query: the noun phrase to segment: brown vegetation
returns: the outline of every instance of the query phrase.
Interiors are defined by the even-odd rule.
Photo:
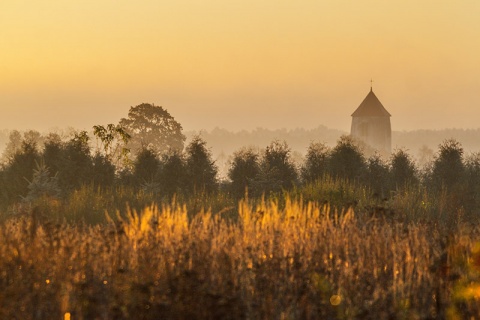
[[[324,205],[299,200],[291,201],[287,196],[280,207],[277,201],[263,201],[256,205],[243,200],[238,207],[238,219],[234,220],[204,211],[189,219],[186,207],[174,204],[160,208],[152,206],[138,213],[131,210],[125,218],[118,217],[103,224],[94,226],[54,224],[43,218],[41,212],[6,220],[0,226],[0,319],[194,319],[334,319],[377,318],[423,319],[478,315],[479,308],[477,282],[478,250],[474,248],[480,237],[479,229],[460,222],[448,229],[420,222],[408,222],[382,215],[356,213],[351,209],[341,212]]]

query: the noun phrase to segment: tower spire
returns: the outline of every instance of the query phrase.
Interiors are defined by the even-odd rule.
[[[371,91],[373,91],[373,79],[370,80],[371,84]]]

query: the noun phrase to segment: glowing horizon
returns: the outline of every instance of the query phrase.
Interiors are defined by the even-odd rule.
[[[370,78],[374,79],[373,90],[392,116],[392,130],[456,128],[478,128],[480,93],[478,87],[480,72],[480,44],[476,40],[480,35],[480,3],[472,1],[391,1],[387,3],[374,1],[304,1],[297,3],[286,1],[206,1],[186,0],[168,4],[152,1],[135,2],[106,0],[97,2],[48,0],[40,3],[21,1],[0,4],[0,105],[2,112],[0,128],[47,130],[52,127],[71,126],[90,129],[92,125],[116,122],[126,115],[130,106],[148,102],[163,106],[188,130],[219,127],[231,129],[315,127],[321,125],[348,131],[352,113],[370,90]]]

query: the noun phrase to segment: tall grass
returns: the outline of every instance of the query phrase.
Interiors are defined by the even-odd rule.
[[[334,319],[381,318],[417,319],[475,315],[480,305],[474,297],[455,293],[462,292],[466,282],[476,281],[474,270],[467,273],[479,235],[478,229],[459,223],[447,234],[433,224],[399,221],[363,214],[358,215],[351,209],[337,210],[327,204],[287,197],[280,201],[273,199],[254,203],[245,199],[237,205],[237,220],[227,219],[209,210],[190,216],[187,205],[173,203],[159,207],[154,205],[139,210],[132,208],[124,213],[105,215],[106,223],[90,226],[48,222],[37,209],[30,214],[4,221],[0,226],[0,319],[160,319],[215,318],[222,319]]]

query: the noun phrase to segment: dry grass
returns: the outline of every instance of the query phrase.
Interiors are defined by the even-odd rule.
[[[41,212],[3,222],[0,227],[0,319],[339,319],[376,318],[421,319],[476,315],[479,305],[472,282],[478,281],[474,244],[479,240],[479,231],[460,224],[446,233],[429,224],[408,223],[367,216],[357,216],[351,209],[340,213],[330,207],[287,199],[281,209],[276,202],[262,202],[254,207],[247,201],[240,202],[237,220],[225,219],[221,215],[203,211],[190,220],[186,207],[174,204],[160,208],[152,206],[139,213],[131,210],[126,218],[118,218],[96,226],[73,226],[65,223],[56,225],[43,220]]]

